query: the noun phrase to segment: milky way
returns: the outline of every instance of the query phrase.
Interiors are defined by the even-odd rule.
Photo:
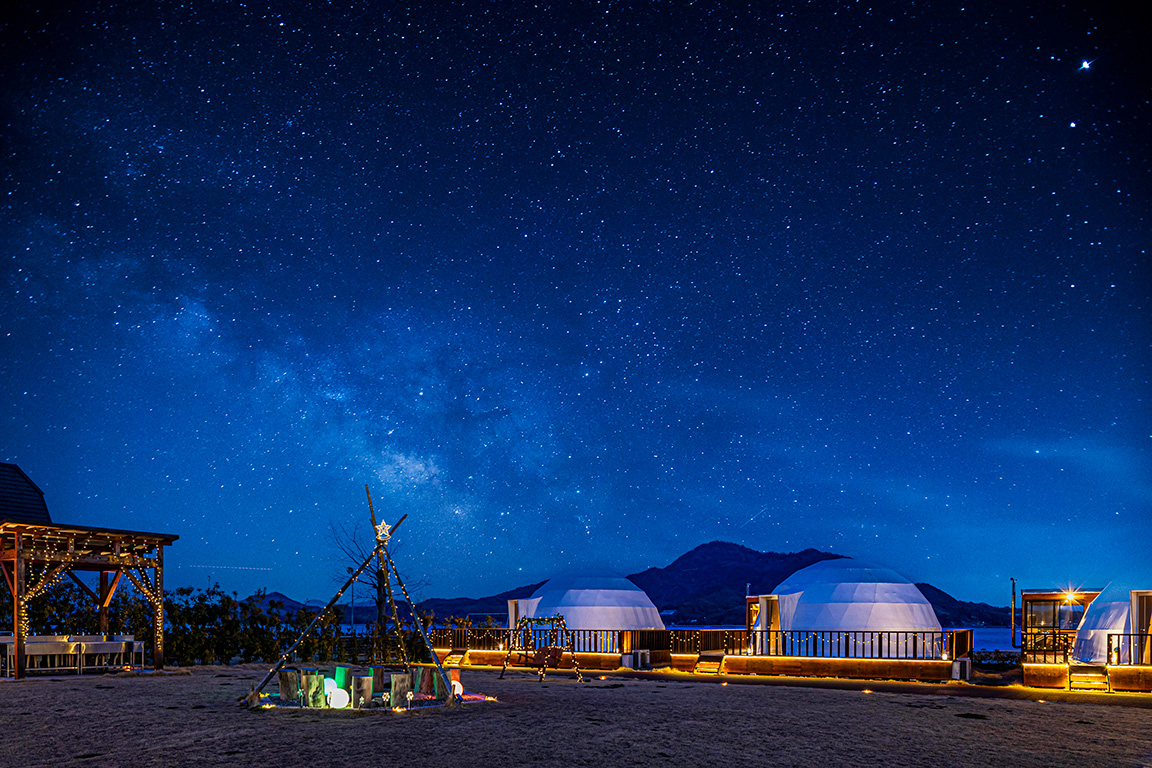
[[[403,9],[340,3],[248,7],[170,3],[8,12],[0,36],[3,207],[0,222],[0,460],[18,463],[41,487],[56,521],[175,533],[166,582],[326,598],[342,568],[331,529],[367,522],[366,483],[385,519],[411,515],[398,535],[400,564],[429,596],[492,594],[579,564],[638,572],[716,538],[776,552],[812,547],[874,560],[964,598],[1006,603],[1010,576],[1034,587],[1152,580],[1152,414],[1149,409],[1150,62],[1133,17],[1017,3],[930,7],[836,2],[751,8],[721,3],[621,4],[435,3]]]

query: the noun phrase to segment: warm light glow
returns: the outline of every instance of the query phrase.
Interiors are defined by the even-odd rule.
[[[863,689],[863,691],[862,692],[866,694],[871,694],[873,690],[869,689]]]
[[[327,696],[329,707],[338,709],[347,708],[350,702],[350,698],[349,694],[345,689],[335,688]]]
[[[1070,592],[1066,594],[1065,599],[1066,601],[1071,602],[1076,600],[1076,594],[1071,592]]]
[[[948,661],[949,659],[949,655],[947,651],[946,651],[942,653],[942,657],[941,657],[943,661]]]

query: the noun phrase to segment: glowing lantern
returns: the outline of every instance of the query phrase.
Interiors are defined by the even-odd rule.
[[[348,692],[344,689],[332,687],[334,688],[328,695],[328,703],[330,708],[347,708],[350,702],[350,697]]]

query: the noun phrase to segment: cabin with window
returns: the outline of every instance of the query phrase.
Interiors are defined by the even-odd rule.
[[[1073,690],[1124,691],[1152,691],[1152,590],[1131,589],[1114,583],[1105,589],[1023,590],[1021,609],[1021,659],[1025,685]]]

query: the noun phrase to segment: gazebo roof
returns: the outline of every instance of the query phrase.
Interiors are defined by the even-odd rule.
[[[117,564],[140,564],[139,557],[156,551],[158,546],[171,545],[178,535],[53,523],[44,500],[44,494],[16,464],[0,463],[0,554],[13,557],[16,533],[28,537],[27,556],[34,561],[59,561],[63,558],[81,570],[88,566],[106,567]]]
[[[43,492],[16,464],[0,463],[0,523],[8,521],[51,525],[52,521],[44,500]]]

